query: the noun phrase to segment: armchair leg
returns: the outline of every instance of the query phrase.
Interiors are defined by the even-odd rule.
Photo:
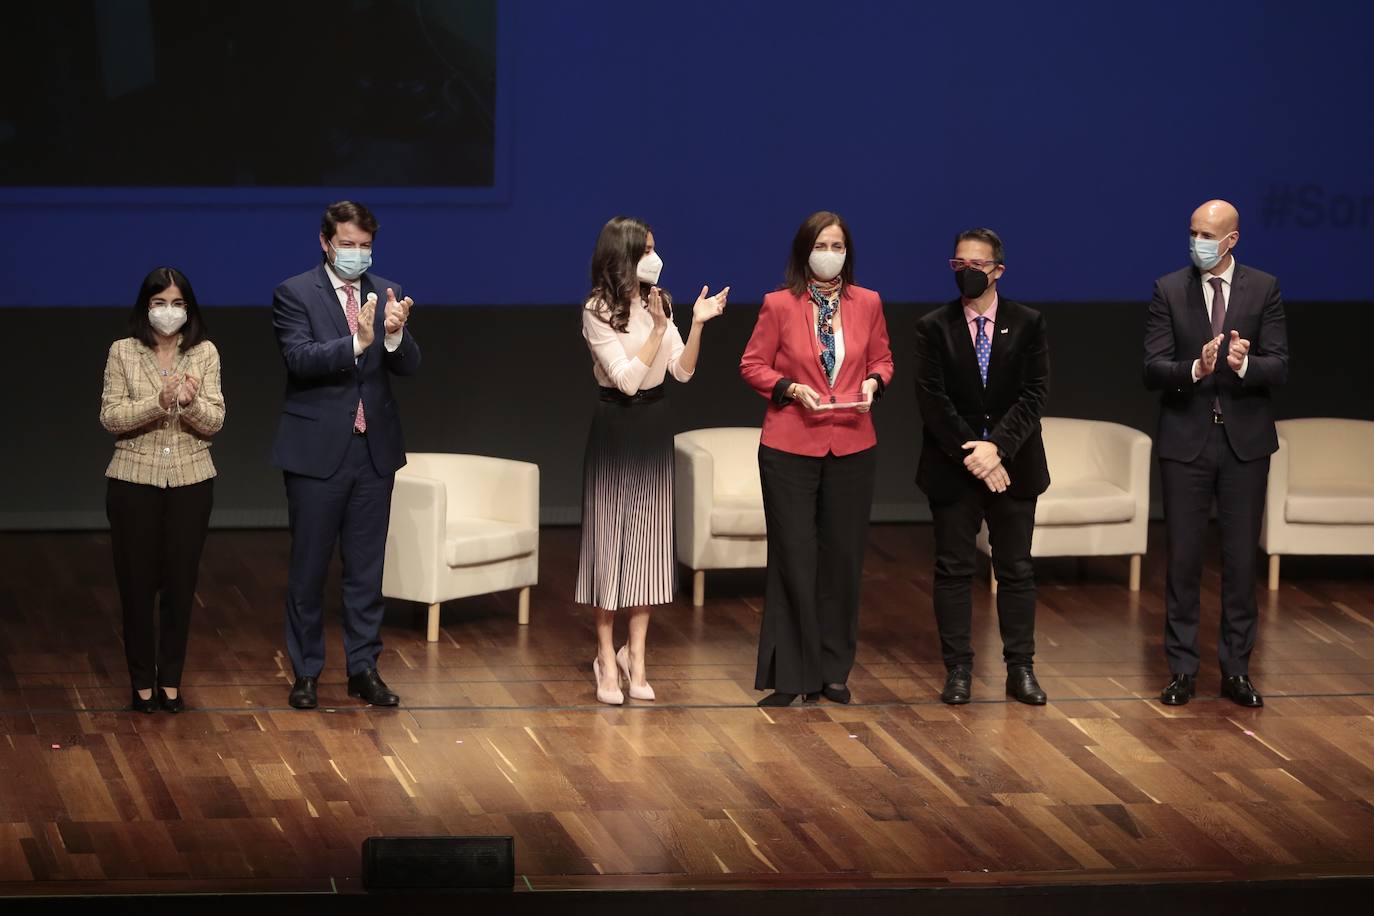
[[[1129,590],[1133,592],[1140,592],[1141,581],[1142,555],[1132,555],[1130,558],[1129,581]]]
[[[694,607],[700,607],[704,605],[705,587],[705,570],[693,570],[692,591],[693,596],[692,601]]]
[[[518,598],[518,625],[528,625],[529,621],[530,605],[530,587],[525,587],[520,590]]]
[[[1280,556],[1276,554],[1269,555],[1268,574],[1268,589],[1275,592],[1279,589],[1280,573]]]
[[[427,637],[428,642],[438,642],[440,612],[440,603],[433,603],[428,606]]]
[[[990,591],[993,595],[997,594],[998,588],[998,584],[995,569],[990,563],[989,579]]]

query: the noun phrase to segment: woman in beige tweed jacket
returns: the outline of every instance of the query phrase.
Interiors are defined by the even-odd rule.
[[[105,429],[116,436],[114,455],[107,468],[107,506],[115,571],[123,610],[124,641],[132,688],[131,708],[149,714],[159,707],[175,713],[185,707],[180,688],[199,563],[212,506],[215,469],[209,454],[210,439],[220,430],[225,416],[218,351],[209,339],[189,280],[174,268],[157,268],[145,278],[129,320],[130,336],[112,343],[105,368],[100,418]]]

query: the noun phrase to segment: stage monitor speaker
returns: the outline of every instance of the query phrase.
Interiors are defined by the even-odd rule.
[[[436,836],[432,837],[368,837],[362,843],[362,878],[364,887],[369,890],[432,889],[512,889],[514,884],[513,838],[509,836]]]

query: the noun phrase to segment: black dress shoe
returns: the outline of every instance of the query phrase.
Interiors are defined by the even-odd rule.
[[[756,705],[760,707],[783,707],[791,705],[794,702],[798,695],[794,693],[789,693],[776,691],[758,701]]]
[[[163,687],[158,687],[156,693],[160,707],[164,710],[171,713],[178,713],[184,710],[185,706],[183,697],[179,689],[177,697],[173,698],[169,697]]]
[[[951,705],[963,705],[971,701],[971,682],[972,672],[970,667],[957,665],[948,671],[945,685],[940,695],[941,702]]]
[[[158,707],[158,702],[155,694],[146,699],[140,697],[137,689],[133,689],[131,698],[130,709],[133,711],[148,714],[154,713]]]
[[[1263,700],[1247,675],[1236,675],[1234,676],[1224,676],[1221,685],[1221,695],[1243,707],[1256,708],[1263,706]]]
[[[849,704],[851,701],[851,693],[845,684],[827,684],[823,686],[822,693],[825,697],[833,702],[843,704]]]
[[[297,709],[314,709],[317,705],[317,678],[310,676],[298,676],[290,692],[288,699],[290,706]]]
[[[1022,703],[1030,705],[1044,705],[1047,701],[1047,694],[1040,688],[1031,666],[1015,666],[1009,668],[1006,689],[1007,695]]]
[[[348,680],[348,696],[363,699],[371,705],[390,707],[399,705],[399,696],[392,692],[383,681],[375,668],[370,668],[361,673],[350,676]]]
[[[1161,702],[1166,705],[1175,706],[1186,705],[1195,693],[1195,676],[1188,674],[1173,674],[1171,679],[1161,693]]]

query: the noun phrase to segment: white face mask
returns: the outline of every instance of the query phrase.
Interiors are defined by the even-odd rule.
[[[845,262],[847,253],[843,251],[819,250],[813,250],[808,259],[808,265],[814,277],[820,281],[827,282],[839,275]]]
[[[663,262],[657,252],[653,251],[641,258],[637,266],[637,280],[652,285],[656,285],[662,270]]]
[[[148,317],[150,323],[155,330],[161,334],[169,336],[180,330],[184,325],[187,319],[186,309],[178,306],[165,305],[150,308]]]

